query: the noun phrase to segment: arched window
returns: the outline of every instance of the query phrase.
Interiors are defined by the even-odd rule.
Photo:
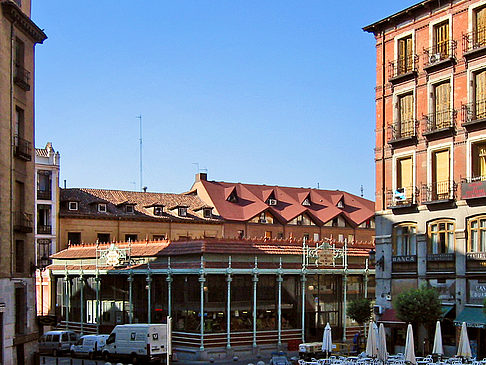
[[[454,253],[455,227],[454,222],[449,220],[440,220],[429,223],[429,241],[428,250],[429,254],[433,254]]]
[[[486,252],[486,216],[479,216],[472,218],[468,221],[468,252]]]
[[[395,226],[393,230],[393,256],[403,256],[416,255],[416,223],[404,223]]]

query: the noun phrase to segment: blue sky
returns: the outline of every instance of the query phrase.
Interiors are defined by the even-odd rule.
[[[362,27],[413,4],[411,0],[374,0],[370,2],[259,0],[87,1],[33,0],[32,18],[50,37],[36,49],[36,147],[43,147],[48,140],[61,154],[61,181],[67,179],[67,187],[86,187],[139,190],[139,127],[137,115],[143,115],[143,183],[149,191],[184,192],[191,186],[197,167],[206,168],[211,180],[305,187],[347,190],[358,195],[363,184],[365,197],[374,199],[374,127],[375,45],[373,36],[362,31]]]

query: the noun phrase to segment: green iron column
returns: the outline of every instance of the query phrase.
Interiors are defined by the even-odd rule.
[[[257,348],[257,294],[258,274],[258,264],[257,257],[255,257],[255,266],[253,270],[253,279],[252,277],[253,285],[253,348]]]
[[[303,344],[305,341],[305,307],[306,301],[305,303],[306,297],[305,299],[306,293],[306,283],[307,279],[306,276],[306,272],[305,268],[302,272],[301,280],[302,290],[302,294],[301,292],[302,298],[302,305],[301,303],[302,309],[301,323],[302,325],[302,331],[301,335]]]
[[[151,316],[152,312],[151,303],[151,289],[152,281],[151,272],[149,271],[146,278],[147,286],[146,285],[147,291],[147,298],[148,314],[147,319],[148,317],[148,322],[150,325],[151,321]]]
[[[133,278],[133,274],[132,270],[130,270],[128,278],[129,290],[129,323],[132,324],[133,322]]]
[[[278,285],[278,348],[280,351],[282,344],[282,312],[281,308],[282,302],[282,285],[283,279],[282,274],[283,274],[281,258],[280,259],[280,263],[278,271],[277,279]]]
[[[84,322],[85,318],[84,313],[85,309],[84,296],[84,287],[85,279],[83,275],[83,274],[82,270],[79,278],[80,282],[80,331],[82,336],[84,333]]]
[[[96,272],[95,280],[95,284],[96,304],[95,312],[96,320],[96,329],[98,335],[99,333],[99,328],[101,323],[100,314],[100,279],[98,273],[99,272]]]
[[[206,280],[206,279],[204,275],[204,271],[201,270],[200,277],[199,276],[200,288],[200,351],[204,351],[204,287]]]

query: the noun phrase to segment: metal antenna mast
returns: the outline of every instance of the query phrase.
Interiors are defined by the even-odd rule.
[[[139,147],[140,149],[139,153],[139,157],[140,161],[139,160],[140,168],[140,191],[144,190],[143,189],[143,174],[142,155],[142,147],[143,143],[142,134],[142,115],[138,115],[140,116],[135,117],[139,119],[140,130],[139,131]]]

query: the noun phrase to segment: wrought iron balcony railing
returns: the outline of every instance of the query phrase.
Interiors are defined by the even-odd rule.
[[[14,231],[29,233],[32,232],[33,228],[33,215],[22,211],[16,211],[13,214]]]
[[[443,110],[437,111],[425,116],[426,123],[424,132],[429,134],[443,130],[449,129],[453,129],[455,125],[455,119],[457,114],[456,110],[452,109],[447,109]]]
[[[395,123],[389,127],[389,142],[392,143],[395,141],[410,138],[417,137],[417,129],[419,122],[414,119],[409,120],[401,121]]]
[[[15,156],[21,159],[28,161],[32,160],[31,159],[32,154],[31,149],[31,143],[28,141],[16,135],[15,137],[14,135],[14,152]]]
[[[30,72],[28,71],[20,65],[17,64],[16,66],[15,64],[14,83],[17,85],[21,88],[26,91],[30,91]]]
[[[436,182],[429,184],[423,184],[421,193],[422,193],[421,199],[422,203],[427,204],[446,201],[454,200],[456,197],[457,184],[453,181],[445,180],[447,181],[442,181]]]
[[[456,55],[457,42],[454,39],[449,41],[441,42],[436,44],[431,47],[424,50],[424,68],[431,68],[440,64],[442,64],[442,61],[450,60],[455,59]]]
[[[52,230],[52,226],[50,225],[37,225],[37,233],[40,234],[51,234]]]
[[[468,53],[486,46],[486,27],[481,27],[469,32],[463,34],[463,53]]]
[[[397,208],[405,207],[409,207],[418,203],[419,193],[419,189],[414,186],[404,187],[393,190],[387,190],[387,206],[392,209]]]
[[[393,61],[389,62],[389,78],[393,80],[401,76],[409,74],[418,71],[418,67],[419,59],[418,55],[407,55],[409,56],[400,57]]]
[[[463,125],[468,125],[475,124],[479,121],[486,121],[486,99],[482,99],[480,100],[476,100],[470,103],[462,105],[462,113]]]
[[[37,190],[37,199],[42,200],[51,200],[52,196],[52,194],[51,190]]]

